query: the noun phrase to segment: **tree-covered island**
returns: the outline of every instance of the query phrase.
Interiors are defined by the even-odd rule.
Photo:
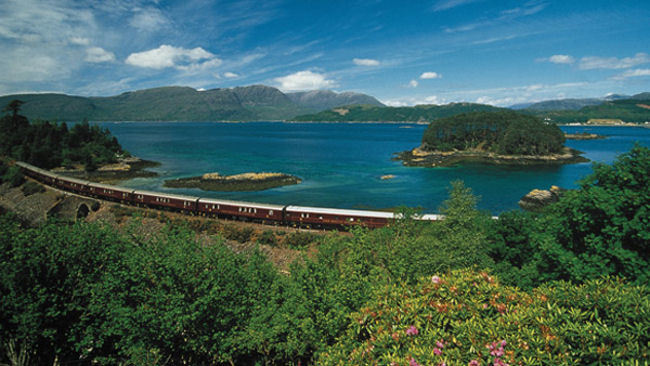
[[[588,161],[580,152],[564,146],[565,134],[555,125],[545,123],[536,117],[506,110],[465,113],[432,121],[424,134],[421,146],[409,151],[398,153],[397,159],[402,160],[405,166],[449,166],[462,162],[474,162],[515,165],[544,164],[562,164]]]

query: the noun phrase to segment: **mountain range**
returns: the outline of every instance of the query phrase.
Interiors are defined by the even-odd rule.
[[[29,118],[64,121],[80,121],[84,119],[95,121],[225,121],[284,120],[300,115],[348,104],[365,104],[379,106],[384,105],[373,97],[363,94],[350,92],[338,93],[330,91],[318,91],[291,93],[286,94],[275,88],[262,85],[254,85],[224,89],[215,89],[199,91],[189,87],[171,86],[128,92],[108,97],[84,97],[50,93],[9,95],[0,97],[0,105],[7,105],[11,100],[16,99],[23,101],[21,113]]]
[[[52,93],[7,95],[0,97],[0,106],[6,105],[13,99],[24,101],[20,113],[31,119],[41,119],[55,121],[79,121],[86,119],[93,121],[267,121],[271,120],[355,122],[378,121],[393,121],[422,122],[466,112],[499,110],[500,108],[489,105],[470,103],[452,103],[444,105],[420,105],[409,107],[388,107],[373,97],[365,94],[349,92],[338,93],[327,90],[285,93],[273,87],[261,85],[199,90],[188,87],[171,86],[128,92],[108,97],[86,97]],[[563,123],[572,122],[585,122],[592,118],[619,119],[628,122],[641,122],[650,121],[650,93],[646,92],[631,96],[615,95],[599,98],[551,100],[530,104],[509,107],[551,121]]]

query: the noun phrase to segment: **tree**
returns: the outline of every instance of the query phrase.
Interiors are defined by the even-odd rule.
[[[21,106],[25,103],[23,101],[17,100],[16,99],[9,102],[8,105],[3,108],[3,112],[10,112],[12,113],[12,117],[15,118],[20,110]]]

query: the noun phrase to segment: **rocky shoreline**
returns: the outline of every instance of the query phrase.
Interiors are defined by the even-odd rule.
[[[246,173],[227,176],[223,176],[218,173],[208,173],[194,177],[165,180],[164,186],[172,188],[197,188],[209,191],[259,191],[282,186],[298,184],[302,182],[300,178],[290,175],[282,173]]]
[[[543,165],[570,164],[586,162],[590,160],[581,156],[582,152],[566,147],[561,154],[556,154],[543,156],[527,155],[501,155],[494,153],[477,150],[457,151],[427,151],[419,147],[410,150],[398,153],[393,157],[393,160],[401,160],[403,165],[407,166],[428,167],[449,167],[463,163],[481,163],[499,165]]]
[[[117,163],[104,165],[93,171],[86,171],[82,166],[71,168],[56,168],[52,170],[53,172],[75,178],[88,180],[90,181],[104,183],[113,183],[139,177],[154,177],[159,174],[144,169],[154,167],[161,165],[158,162],[146,160],[135,157],[121,158]]]

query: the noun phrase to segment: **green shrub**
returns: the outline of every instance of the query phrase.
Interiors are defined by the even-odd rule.
[[[11,186],[12,187],[16,187],[21,185],[25,180],[21,170],[18,166],[11,166],[13,167],[9,167],[3,177],[3,181],[8,182]]]
[[[222,235],[227,239],[236,241],[241,243],[245,243],[250,241],[252,237],[254,230],[252,227],[246,226],[239,227],[233,224],[228,224],[223,227],[222,231]]]
[[[45,188],[41,185],[37,183],[32,181],[27,181],[22,188],[22,191],[25,196],[28,196],[33,194],[45,192]]]
[[[650,340],[650,293],[647,286],[632,286],[614,278],[591,280],[582,285],[574,285],[564,282],[551,283],[528,293],[513,287],[500,285],[497,279],[484,272],[479,273],[468,270],[458,270],[441,277],[436,276],[424,278],[414,287],[399,283],[390,284],[373,293],[369,303],[353,315],[347,332],[336,345],[321,354],[319,364],[330,365],[354,364],[411,365],[519,365],[619,364],[647,360]]]
[[[258,242],[262,244],[273,246],[277,246],[277,240],[273,231],[269,230],[264,230],[258,238]]]
[[[291,248],[298,249],[302,249],[307,247],[313,242],[317,240],[318,236],[309,232],[302,232],[298,231],[294,232],[288,234],[284,239],[284,244]]]

